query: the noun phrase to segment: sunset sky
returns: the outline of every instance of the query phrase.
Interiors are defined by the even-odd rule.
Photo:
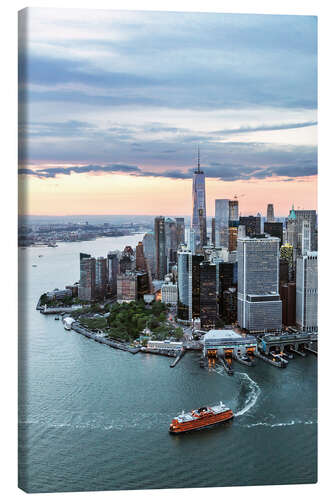
[[[207,213],[213,215],[214,199],[238,196],[241,214],[266,213],[267,203],[274,203],[276,216],[287,215],[293,201],[296,207],[316,209],[317,155],[317,21],[315,17],[262,15],[143,12],[32,8],[20,13],[19,93],[22,106],[19,127],[19,179],[25,193],[21,200],[20,212],[37,215],[108,214],[187,215],[191,213],[191,179],[199,143],[201,154],[201,165],[206,174]]]

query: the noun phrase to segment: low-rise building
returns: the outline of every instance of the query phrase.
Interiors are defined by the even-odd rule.
[[[182,348],[183,344],[182,342],[174,342],[169,340],[159,341],[153,340],[149,340],[147,344],[147,347],[151,349],[162,350],[179,350]]]
[[[177,305],[178,294],[177,291],[177,285],[170,282],[163,284],[161,288],[161,301],[164,303],[173,305]]]
[[[205,356],[213,352],[215,354],[223,354],[242,351],[253,352],[257,350],[257,341],[255,337],[250,335],[244,336],[232,330],[223,329],[219,330],[213,329],[204,335],[201,341],[203,345],[203,352]]]

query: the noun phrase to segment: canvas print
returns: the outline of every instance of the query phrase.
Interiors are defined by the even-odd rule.
[[[30,8],[19,11],[19,251],[19,487],[27,492],[54,492],[299,484],[317,482],[317,265],[318,259],[317,196],[317,19],[313,16]]]

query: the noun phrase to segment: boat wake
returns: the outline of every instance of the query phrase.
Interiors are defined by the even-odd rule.
[[[249,411],[256,403],[261,392],[259,385],[245,373],[236,373],[234,377],[240,377],[241,381],[241,388],[240,392],[246,391],[245,401],[242,407],[235,412],[234,411],[234,416],[239,416],[243,415]],[[222,376],[227,376],[223,368],[216,366],[213,370],[217,373]]]
[[[297,425],[316,425],[318,421],[312,420],[308,420],[304,421],[296,419],[288,422],[279,422],[275,423],[263,422],[251,423],[253,424],[242,425],[242,427],[251,428],[260,426],[272,428],[279,427],[283,427]]]
[[[258,384],[253,380],[245,373],[240,373],[236,375],[242,378],[242,384],[246,385],[248,389],[248,393],[245,402],[244,406],[236,412],[234,414],[235,417],[243,415],[249,411],[256,403],[260,394],[261,390]]]

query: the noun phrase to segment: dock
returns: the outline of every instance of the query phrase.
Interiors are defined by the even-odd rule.
[[[220,363],[221,363],[227,374],[231,376],[232,375],[234,374],[233,369],[228,363],[224,357],[223,355],[218,355],[217,358]]]
[[[318,355],[317,351],[309,347],[305,347],[304,350],[315,355],[316,356]]]
[[[306,353],[300,351],[294,348],[290,347],[290,350],[291,352],[296,354],[302,357],[306,357]]]
[[[281,368],[285,368],[287,366],[286,364],[281,362],[282,361],[274,361],[266,356],[263,355],[258,351],[253,354],[258,358],[261,359],[266,362],[272,365],[273,366]]]
[[[175,360],[170,364],[170,368],[171,368],[175,367],[180,360],[185,354],[186,351],[183,348],[177,356]]]

